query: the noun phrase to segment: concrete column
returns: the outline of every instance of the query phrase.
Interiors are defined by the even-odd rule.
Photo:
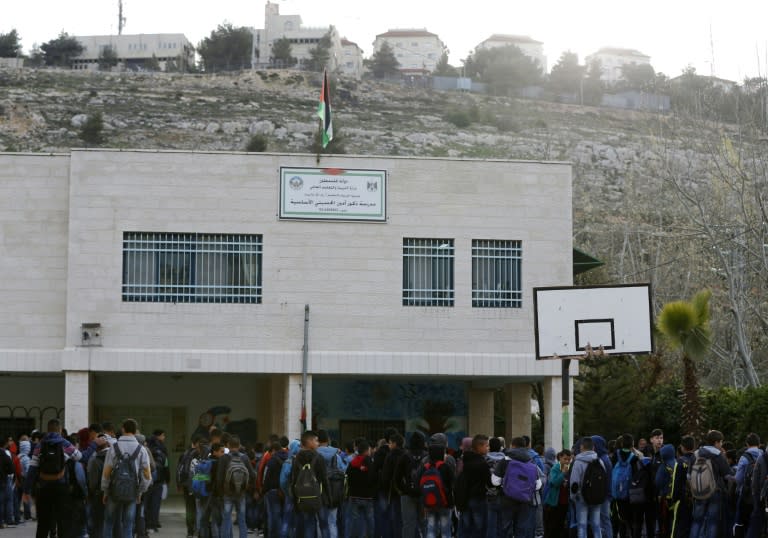
[[[470,389],[468,392],[468,428],[467,435],[472,436],[479,434],[485,434],[492,438],[494,431],[494,389]]]
[[[283,430],[290,439],[299,438],[303,432],[300,421],[301,413],[301,396],[302,374],[292,374],[287,376],[287,385],[285,393],[284,420]],[[312,420],[312,375],[307,375],[306,400],[306,406],[307,428],[310,429]]]
[[[562,377],[546,377],[543,382],[544,404],[544,415],[545,419],[544,430],[544,441],[545,447],[553,447],[558,451],[563,448],[562,415]]]
[[[505,409],[506,425],[505,438],[508,446],[511,438],[526,435],[531,436],[531,389],[529,383],[514,383],[505,385],[505,392],[506,400]]]
[[[64,422],[63,426],[70,432],[76,432],[81,428],[86,427],[91,423],[90,419],[91,413],[91,376],[90,372],[84,371],[65,371],[65,399]],[[44,424],[40,427],[45,428]]]

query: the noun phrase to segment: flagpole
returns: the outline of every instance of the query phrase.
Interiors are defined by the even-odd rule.
[[[321,156],[321,152],[323,148],[323,136],[324,120],[320,118],[319,123],[319,129],[318,133],[319,137],[317,148],[316,162],[319,166]]]

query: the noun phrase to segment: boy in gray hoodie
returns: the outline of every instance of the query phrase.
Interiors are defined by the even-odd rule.
[[[587,521],[591,527],[593,538],[602,538],[600,515],[602,504],[589,504],[583,495],[584,491],[584,480],[588,465],[593,461],[598,461],[605,472],[605,466],[594,450],[594,444],[591,437],[586,437],[581,440],[579,453],[575,458],[570,477],[571,489],[571,498],[575,502],[578,534],[578,538],[587,538]]]

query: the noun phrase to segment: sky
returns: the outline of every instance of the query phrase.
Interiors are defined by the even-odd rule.
[[[764,26],[768,16],[768,0],[648,0],[637,2],[622,2],[603,0],[539,0],[524,2],[509,0],[474,0],[465,3],[442,0],[277,0],[281,14],[300,14],[305,27],[336,26],[342,36],[358,44],[366,57],[371,56],[374,36],[395,28],[423,28],[438,35],[449,50],[449,63],[458,67],[476,45],[494,33],[529,36],[543,43],[549,70],[564,51],[576,52],[582,64],[585,56],[605,46],[635,49],[649,56],[654,69],[671,77],[678,76],[689,64],[699,73],[741,82],[747,76],[765,76],[768,62],[768,32]],[[123,0],[124,34],[153,33],[183,33],[195,46],[222,22],[263,29],[265,0],[215,0],[211,1],[177,0]],[[24,51],[55,38],[63,31],[71,35],[116,35],[118,28],[118,0],[0,0],[0,33],[6,33],[15,28],[20,35]]]

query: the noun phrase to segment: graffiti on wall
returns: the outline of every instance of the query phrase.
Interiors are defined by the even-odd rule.
[[[240,438],[242,445],[253,444],[259,441],[258,434],[258,427],[256,419],[252,418],[247,418],[234,421],[230,419],[230,414],[232,410],[229,406],[219,405],[210,408],[200,414],[197,427],[193,434],[206,435],[214,428],[236,435]]]
[[[467,429],[467,407],[466,384],[462,382],[448,383],[428,383],[364,380],[326,380],[316,379],[313,383],[313,422],[333,435],[338,435],[339,420],[403,420],[406,425],[406,436],[418,430],[428,436],[438,432],[446,433],[451,447],[458,446]]]

